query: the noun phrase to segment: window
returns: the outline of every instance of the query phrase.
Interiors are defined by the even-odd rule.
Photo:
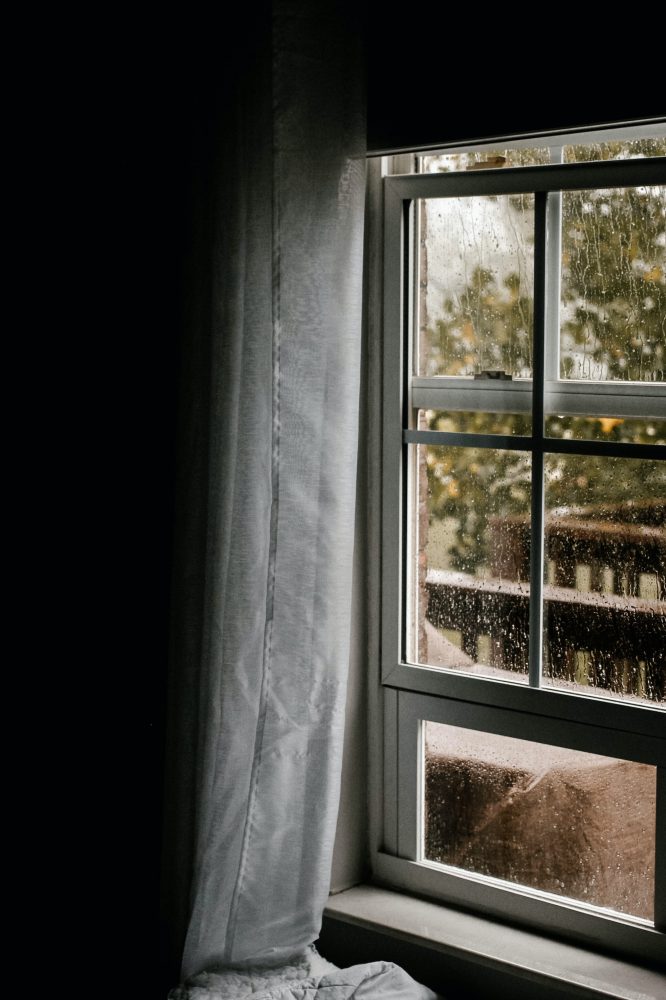
[[[608,135],[585,145],[559,139],[557,146],[430,155],[418,158],[418,172],[384,178],[382,576],[383,846],[374,862],[377,877],[390,884],[648,959],[663,958],[666,917],[666,279],[666,130],[634,136]]]

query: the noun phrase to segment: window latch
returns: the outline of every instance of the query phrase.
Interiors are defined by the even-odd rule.
[[[498,380],[512,380],[513,377],[511,373],[508,373],[503,370],[482,370],[482,371],[474,374],[474,379],[477,380],[493,379]]]

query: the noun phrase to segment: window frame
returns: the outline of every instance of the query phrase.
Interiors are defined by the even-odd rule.
[[[382,718],[382,789],[375,808],[380,821],[372,857],[374,876],[379,882],[551,933],[569,935],[638,959],[664,960],[666,920],[666,748],[663,707],[625,704],[611,699],[539,685],[541,633],[539,622],[542,582],[535,569],[543,555],[533,555],[531,635],[536,637],[530,649],[531,686],[407,662],[405,618],[409,540],[404,510],[409,506],[406,447],[417,442],[473,446],[471,436],[416,430],[410,420],[415,407],[435,408],[442,380],[410,377],[409,331],[414,313],[414,223],[409,221],[415,198],[535,192],[535,316],[534,327],[535,383],[542,379],[544,394],[536,393],[530,452],[558,452],[663,458],[663,448],[544,438],[542,432],[545,395],[558,393],[558,412],[608,413],[604,396],[611,394],[617,414],[666,417],[666,389],[649,383],[603,384],[601,389],[554,382],[546,335],[555,318],[546,280],[558,247],[550,192],[666,183],[666,158],[512,168],[465,173],[392,175],[383,178],[383,363],[381,645],[380,710],[374,714]],[[420,720],[451,722],[455,724],[647,763],[657,766],[657,794],[654,928],[637,919],[595,911],[584,905],[465,873],[455,874],[418,857],[422,740]],[[447,405],[442,409],[461,409],[481,391],[485,410],[514,408],[532,389],[532,381],[483,384],[446,377]],[[543,496],[533,507],[533,534],[543,540]],[[495,447],[516,446],[516,441],[492,435]]]

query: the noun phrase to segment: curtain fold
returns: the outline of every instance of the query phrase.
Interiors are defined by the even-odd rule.
[[[349,636],[360,360],[365,132],[360,32],[340,2],[279,0],[254,8],[251,54],[238,60],[217,108],[210,174],[195,205],[196,232],[182,401],[181,486],[176,545],[166,859],[170,871],[168,908],[173,927],[172,948],[183,949],[182,977],[249,962],[279,964],[305,952],[317,937],[328,890],[339,793]]]

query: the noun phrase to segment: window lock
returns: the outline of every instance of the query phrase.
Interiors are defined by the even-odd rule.
[[[482,370],[482,371],[474,374],[474,380],[481,380],[492,379],[499,380],[512,380],[513,377],[511,373],[508,373],[503,370]]]

